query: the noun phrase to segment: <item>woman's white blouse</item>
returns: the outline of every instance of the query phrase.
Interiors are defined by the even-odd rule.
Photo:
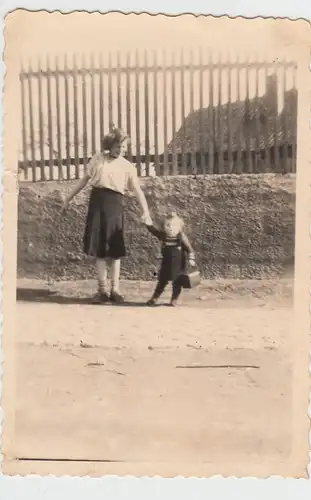
[[[101,152],[92,157],[87,167],[87,173],[90,178],[90,183],[92,187],[106,188],[123,194],[131,186],[131,182],[137,177],[137,171],[134,165],[121,156],[115,159],[109,159],[108,155],[103,155]]]

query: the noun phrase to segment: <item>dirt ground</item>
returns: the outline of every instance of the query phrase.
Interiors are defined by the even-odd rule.
[[[157,474],[164,463],[180,463],[192,465],[201,463],[209,465],[222,475],[224,461],[243,468],[245,476],[248,463],[256,464],[268,474],[281,474],[291,448],[291,362],[289,340],[292,309],[292,281],[284,279],[277,282],[261,281],[221,281],[205,282],[198,288],[183,295],[181,304],[177,309],[165,307],[169,292],[163,298],[164,305],[151,309],[143,305],[155,283],[124,282],[122,286],[130,303],[120,306],[91,306],[86,301],[96,288],[94,282],[48,284],[21,279],[18,285],[17,392],[15,433],[16,441],[15,457],[37,460],[62,460],[146,463],[154,463],[153,474]],[[39,461],[28,465],[27,473],[38,472]],[[56,462],[52,462],[48,472],[57,473]],[[68,473],[67,464],[63,462],[62,474]]]

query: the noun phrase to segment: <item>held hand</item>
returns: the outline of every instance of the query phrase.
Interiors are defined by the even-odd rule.
[[[195,267],[196,265],[195,259],[194,255],[190,255],[189,258],[189,264],[191,267]]]
[[[148,226],[152,226],[152,220],[149,214],[144,214],[142,218],[143,225],[144,224]]]

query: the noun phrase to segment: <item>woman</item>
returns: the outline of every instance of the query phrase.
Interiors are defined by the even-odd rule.
[[[84,176],[63,202],[63,210],[67,210],[70,202],[90,182],[92,187],[89,204],[84,237],[84,253],[90,256],[96,257],[96,264],[98,280],[98,292],[94,298],[94,303],[115,302],[125,302],[119,289],[120,271],[120,259],[126,255],[123,231],[123,218],[124,196],[125,191],[128,187],[133,190],[141,207],[144,221],[150,219],[147,202],[140,185],[135,166],[122,157],[127,140],[127,136],[119,129],[114,129],[110,134],[104,137],[102,145],[102,152],[93,156],[88,165]],[[111,275],[111,290],[109,295],[107,289],[108,265],[110,265]]]

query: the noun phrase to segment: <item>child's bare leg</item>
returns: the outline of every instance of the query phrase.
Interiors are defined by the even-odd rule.
[[[177,302],[182,290],[182,286],[178,280],[177,280],[173,282],[172,287],[172,294],[171,298],[170,305],[174,306],[177,305]]]
[[[168,281],[165,281],[159,280],[157,284],[154,292],[151,298],[147,303],[149,304],[147,305],[155,305],[157,301],[164,291],[168,283]]]

